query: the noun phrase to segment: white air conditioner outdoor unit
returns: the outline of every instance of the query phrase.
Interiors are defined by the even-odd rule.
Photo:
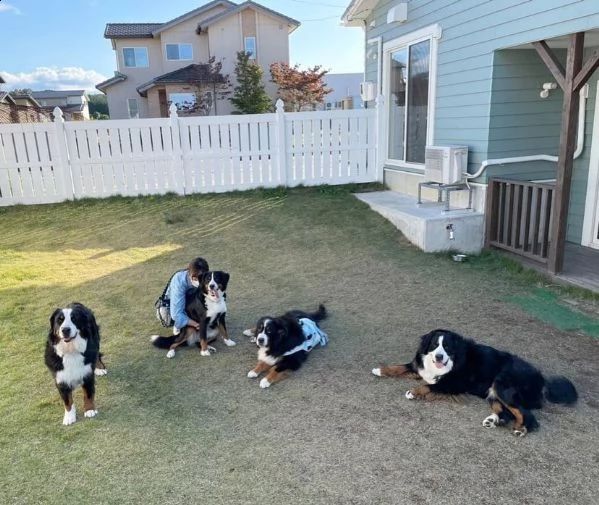
[[[360,96],[363,101],[371,101],[375,99],[375,83],[371,81],[365,81],[360,83]]]
[[[424,178],[426,182],[436,182],[442,184],[450,184],[462,182],[463,174],[467,169],[467,164],[468,150],[467,146],[427,146],[425,150],[425,169]]]

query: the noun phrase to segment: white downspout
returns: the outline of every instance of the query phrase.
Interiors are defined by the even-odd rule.
[[[376,43],[377,45],[377,96],[382,94],[382,36],[377,36],[367,40],[367,45]]]
[[[480,177],[487,167],[493,165],[500,165],[512,163],[516,163],[530,161],[542,161],[557,162],[559,157],[545,154],[496,159],[488,159],[483,161],[476,173],[472,174],[465,172],[463,176],[467,179],[474,179]],[[588,83],[580,89],[580,97],[577,132],[577,146],[572,159],[576,159],[582,154],[584,147],[585,126],[586,100],[588,97]]]

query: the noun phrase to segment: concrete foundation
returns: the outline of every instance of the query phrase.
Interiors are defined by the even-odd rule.
[[[444,203],[430,202],[424,202],[419,205],[415,197],[391,191],[381,192],[359,193],[354,196],[366,203],[374,210],[390,221],[405,235],[407,239],[425,252],[439,252],[452,250],[468,254],[479,254],[483,248],[484,213],[464,209],[454,208],[444,212]]]

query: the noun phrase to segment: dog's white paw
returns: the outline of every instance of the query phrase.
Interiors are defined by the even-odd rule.
[[[523,427],[519,429],[514,429],[512,432],[513,435],[519,437],[524,437],[527,433],[527,429],[524,427]]]
[[[243,331],[242,334],[247,337],[255,337],[255,333],[253,329],[250,328]]]
[[[224,343],[229,347],[235,346],[236,344],[236,342],[234,340],[230,339],[224,339]]]
[[[96,368],[94,371],[94,374],[97,376],[103,376],[107,375],[107,370],[105,369],[100,369]]]
[[[259,384],[262,389],[270,387],[271,383],[268,381],[266,377],[262,379],[261,380]]]
[[[175,355],[175,351],[176,350],[172,349],[168,351],[166,355],[168,359],[169,358],[173,358]]]
[[[249,339],[250,343],[256,343],[257,340],[255,336],[253,336]]]
[[[379,368],[375,368],[373,369],[372,370],[372,374],[376,376],[381,377],[381,369]]]
[[[405,396],[408,400],[412,400],[415,399],[415,395],[411,392],[413,391],[408,390],[407,392],[406,390]]]
[[[499,424],[499,417],[497,414],[493,413],[484,419],[482,423],[483,427],[490,428],[494,428],[498,426]]]
[[[201,356],[205,356],[205,357],[209,356],[214,353],[216,353],[216,348],[212,346],[207,346],[207,349],[205,350],[200,350],[200,352]]]
[[[250,370],[247,374],[247,377],[250,378],[254,378],[258,377],[258,375],[254,370]]]
[[[76,422],[76,412],[75,407],[73,404],[71,408],[69,411],[65,411],[62,424],[66,426],[70,425]]]
[[[86,411],[85,410],[84,417],[88,418],[92,418],[96,416],[98,413],[98,411],[94,409],[91,409]]]

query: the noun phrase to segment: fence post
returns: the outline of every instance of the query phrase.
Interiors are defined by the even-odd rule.
[[[54,153],[56,157],[53,161],[53,165],[59,188],[66,199],[75,199],[72,169],[68,150],[67,137],[62,110],[58,106],[53,109],[54,124],[55,126],[55,144],[58,150]]]
[[[280,182],[279,180],[280,185],[287,186],[288,175],[287,173],[286,142],[285,120],[284,109],[284,103],[280,98],[276,102],[276,116],[278,151],[279,166]]]
[[[172,183],[174,188],[178,194],[183,195],[186,193],[186,184],[184,164],[179,121],[176,104],[172,103],[169,108],[170,130],[171,128],[173,155],[173,170],[171,171]]]
[[[375,117],[376,127],[376,159],[377,181],[382,183],[384,180],[384,161],[386,157],[386,147],[385,132],[386,130],[384,109],[385,99],[382,94],[378,94],[375,100],[375,107],[376,113]]]

